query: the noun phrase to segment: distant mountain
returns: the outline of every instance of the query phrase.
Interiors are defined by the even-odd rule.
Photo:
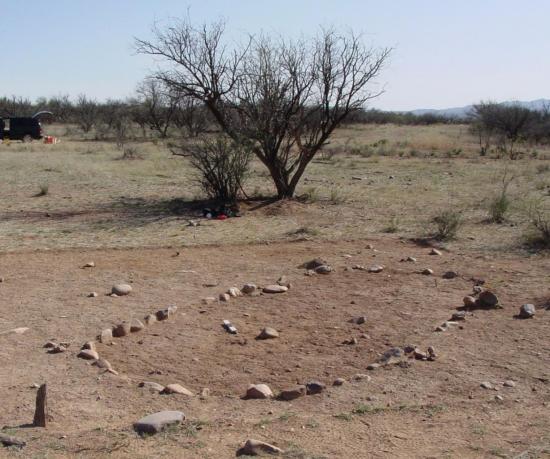
[[[421,109],[413,110],[409,112],[418,115],[430,114],[453,118],[464,118],[468,116],[474,105],[468,105],[468,106],[443,109]],[[550,107],[550,99],[538,99],[531,101],[506,101],[499,104],[504,105],[512,105],[516,104],[532,110],[542,110],[546,107]]]

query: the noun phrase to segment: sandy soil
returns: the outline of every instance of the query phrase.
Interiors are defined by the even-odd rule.
[[[247,438],[263,439],[284,449],[288,458],[444,457],[512,457],[528,450],[531,457],[549,457],[550,445],[550,312],[543,308],[549,295],[548,278],[550,259],[511,256],[494,259],[463,251],[431,256],[427,248],[389,237],[370,241],[345,241],[328,244],[309,242],[248,246],[233,246],[184,249],[178,257],[172,249],[11,253],[0,256],[0,326],[2,331],[17,327],[30,327],[24,335],[0,334],[1,425],[4,432],[24,438],[28,443],[24,450],[1,449],[1,457],[119,457],[230,458]],[[179,306],[177,316],[119,340],[112,346],[98,345],[99,354],[110,361],[120,375],[105,373],[75,356],[81,344],[106,327],[172,304]],[[498,294],[503,309],[474,311],[461,326],[439,334],[434,328],[449,318],[475,284],[472,278],[481,278]],[[252,281],[264,286],[284,274],[291,278],[293,286],[287,294],[234,299],[226,304],[202,305],[200,299]],[[241,400],[249,383],[266,383],[276,392],[313,379],[327,383],[326,392],[288,402],[272,400]],[[180,409],[188,416],[184,426],[143,439],[133,432],[131,424],[144,415],[164,409]],[[435,348],[438,356],[434,362],[408,360],[369,371],[365,369],[390,347],[410,345]],[[137,386],[144,380],[181,384],[197,394],[205,387],[212,391],[208,398],[150,394]],[[47,381],[51,421],[46,429],[27,427],[33,416],[36,385]],[[298,265],[315,256],[324,256],[336,268],[331,275],[307,277]],[[115,298],[106,296],[113,283],[127,280],[135,288],[130,296]],[[42,347],[47,340],[70,341],[69,352],[50,356]],[[533,320],[514,320],[520,304],[534,301],[539,308]],[[280,339],[259,342],[253,338],[267,325],[280,331]],[[376,263],[386,266],[381,274],[345,269],[356,264],[368,266]],[[230,319],[240,331],[236,336],[226,333],[221,326],[222,319]],[[444,280],[440,275],[450,269],[460,272],[459,278]],[[365,325],[354,325],[348,321],[359,314],[368,317]],[[372,380],[353,381],[354,374],[368,373]],[[434,277],[417,274],[425,266],[434,269]],[[342,387],[331,387],[338,376],[349,380]],[[493,384],[498,391],[479,387],[484,380]],[[399,262],[408,255],[418,258],[418,263]],[[86,262],[94,260],[96,268],[80,269]],[[356,345],[341,345],[354,336],[358,341]],[[515,387],[503,387],[505,380],[514,380]],[[91,290],[99,293],[97,298],[85,297]]]

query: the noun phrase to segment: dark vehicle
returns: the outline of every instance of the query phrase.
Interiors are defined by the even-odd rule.
[[[39,116],[50,112],[40,112],[32,117],[11,117],[0,119],[0,139],[20,140],[24,142],[29,142],[33,140],[38,140],[43,137],[41,123],[40,125]]]

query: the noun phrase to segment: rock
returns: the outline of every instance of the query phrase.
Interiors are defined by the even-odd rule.
[[[334,386],[341,386],[346,383],[346,380],[343,378],[338,378],[334,380],[333,385]]]
[[[57,343],[53,341],[49,341],[44,344],[43,348],[50,349],[55,347],[56,345],[57,347]]]
[[[478,294],[482,292],[483,290],[483,288],[479,285],[474,285],[472,290],[474,294]]]
[[[169,313],[168,309],[162,309],[160,310],[159,310],[155,313],[157,321],[164,321],[168,319],[170,314]]]
[[[356,270],[365,271],[368,269],[365,266],[356,264],[357,265],[352,266],[352,270]],[[347,267],[346,270],[349,270]]]
[[[290,401],[306,395],[306,387],[302,385],[301,385],[294,388],[281,391],[278,397],[278,399],[286,401]]]
[[[177,312],[177,306],[173,305],[169,305],[166,310],[168,314],[169,317],[174,316]]]
[[[25,441],[17,437],[8,435],[6,434],[0,433],[0,444],[1,444],[6,447],[15,447],[22,448],[26,445]]]
[[[496,401],[503,401],[504,399],[504,397],[500,395],[496,395],[495,398]]]
[[[376,369],[380,367],[380,364],[378,363],[371,363],[373,364],[369,364],[366,368],[371,371]]]
[[[402,349],[397,347],[395,347],[387,350],[383,353],[380,359],[380,362],[386,362],[393,358],[398,358],[402,357],[404,353]]]
[[[315,275],[316,274],[314,270],[305,270],[307,271],[303,274],[310,277]]]
[[[126,322],[117,325],[113,328],[112,333],[113,337],[117,337],[117,338],[126,336],[130,334],[131,330],[131,328],[130,323]]]
[[[499,301],[496,295],[492,292],[488,290],[485,290],[480,293],[478,297],[477,302],[480,306],[485,307],[494,307],[498,305]]]
[[[421,272],[421,274],[426,275],[433,275],[434,273],[433,269],[427,268],[425,269]]]
[[[112,287],[112,293],[118,296],[124,296],[130,294],[132,290],[131,286],[127,284],[117,284]]]
[[[359,325],[364,324],[367,320],[366,316],[359,316],[351,319],[350,318],[350,322]]]
[[[428,354],[428,360],[433,361],[437,358],[437,356],[434,347],[430,346],[427,350]]]
[[[379,273],[383,271],[384,267],[380,265],[373,265],[375,266],[371,266],[368,270],[369,273]]]
[[[409,354],[413,352],[416,348],[416,346],[412,345],[407,345],[405,346],[404,346],[403,350],[405,354]]]
[[[444,324],[441,326],[436,327],[435,331],[438,332],[443,332],[447,330],[447,328],[445,324]]]
[[[417,262],[417,259],[415,257],[409,256],[405,259],[406,262],[410,262],[415,263]]]
[[[324,391],[325,387],[326,386],[322,383],[318,381],[311,381],[306,383],[306,391],[307,395],[313,395],[318,394]]]
[[[152,434],[160,432],[167,426],[181,423],[185,418],[184,412],[176,411],[163,411],[149,415],[141,419],[134,424],[134,429],[139,433],[147,433]]]
[[[489,382],[485,381],[486,382],[482,382],[480,385],[482,388],[490,390],[494,389],[493,385]]]
[[[223,293],[219,295],[219,301],[224,302],[229,302],[231,297],[230,296],[230,295],[226,293]]]
[[[451,319],[453,321],[462,321],[466,320],[466,312],[464,311],[459,311],[452,314]]]
[[[148,326],[149,326],[157,322],[157,318],[156,314],[148,314],[144,319],[145,324]]]
[[[257,384],[255,385],[249,385],[245,397],[247,399],[265,399],[273,397],[273,393],[269,387],[265,384]]]
[[[237,456],[255,456],[263,454],[278,455],[283,453],[283,450],[270,444],[258,440],[250,439],[237,451]]]
[[[332,267],[328,265],[321,265],[314,269],[315,273],[320,274],[328,274],[332,272]]]
[[[82,347],[80,348],[83,350],[87,349],[89,350],[96,351],[96,346],[94,341],[89,341],[85,343],[84,343]]]
[[[155,383],[157,382],[144,381],[139,384],[139,387],[145,388],[147,390],[151,392],[155,392],[158,393],[162,392],[165,388],[161,384]]]
[[[291,283],[287,276],[283,275],[278,279],[276,283],[281,286],[284,286],[288,288],[289,290],[291,287]]]
[[[470,308],[475,306],[476,304],[476,298],[475,298],[472,296],[465,296],[463,299],[464,306]]]
[[[263,288],[263,292],[269,294],[273,294],[284,293],[288,291],[288,287],[277,285],[270,285]]]
[[[203,388],[201,391],[201,398],[206,398],[210,396],[211,392],[209,388]]]
[[[365,247],[365,248],[370,250],[374,249],[374,246],[371,244],[367,244]]]
[[[85,268],[91,268],[95,267],[95,262],[91,261],[89,262],[88,262],[82,267]]]
[[[48,353],[53,354],[61,353],[66,352],[67,348],[64,345],[58,344],[51,348],[49,349]]]
[[[260,340],[273,339],[280,337],[278,331],[273,328],[269,327],[264,327],[259,334],[256,339]]]
[[[146,327],[145,326],[142,322],[137,319],[132,319],[130,323],[130,332],[134,333],[142,330]]]
[[[319,267],[324,265],[328,265],[328,263],[324,260],[320,258],[316,258],[314,259],[309,261],[300,266],[308,270],[314,270]]]
[[[458,275],[458,273],[454,271],[448,271],[444,273],[442,277],[445,279],[453,279],[457,277]]]
[[[442,256],[442,252],[437,249],[433,248],[432,248],[430,252],[430,255]]]
[[[226,293],[230,296],[235,298],[243,295],[242,294],[242,293],[238,288],[234,287],[230,287]]]
[[[505,387],[515,387],[516,385],[516,383],[515,382],[511,380],[508,380],[503,383],[504,388]]]
[[[111,370],[113,369],[110,363],[110,362],[105,359],[100,358],[96,360],[92,365],[96,366],[99,368],[107,370]]]
[[[428,360],[429,356],[429,354],[420,350],[421,349],[415,349],[413,353],[413,357],[418,360]]]
[[[164,388],[162,392],[164,394],[176,394],[185,395],[191,397],[194,395],[193,393],[184,387],[179,384],[170,384],[165,387]]]
[[[216,298],[214,297],[204,297],[206,298],[202,298],[201,303],[202,301],[202,304],[206,305],[214,303],[216,300]]]
[[[358,342],[357,338],[353,337],[348,339],[347,339],[342,342],[342,344],[347,345],[356,345]]]
[[[519,313],[519,317],[522,319],[526,319],[531,318],[535,315],[536,309],[534,305],[532,304],[525,304],[521,306]]]
[[[93,298],[98,297],[98,293],[96,292],[92,292],[88,294],[87,297]]]
[[[231,324],[231,322],[227,320],[223,320],[222,326],[228,333],[233,334],[237,334],[237,330],[235,326]]]
[[[256,292],[257,290],[257,286],[254,284],[248,283],[244,285],[241,290],[243,294],[248,295],[250,295]]]
[[[95,360],[99,359],[99,356],[97,352],[93,350],[88,349],[84,349],[82,350],[81,350],[77,356],[77,357],[89,360]]]
[[[370,375],[358,373],[360,374],[355,374],[353,377],[353,379],[357,381],[361,381],[364,380],[368,382],[371,381],[371,377],[369,376]]]

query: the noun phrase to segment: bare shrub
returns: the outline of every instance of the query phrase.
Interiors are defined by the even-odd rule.
[[[442,241],[454,239],[463,224],[463,215],[461,211],[453,210],[444,210],[433,217],[432,222],[435,226],[435,233],[434,235],[435,239]]]
[[[244,146],[233,141],[226,136],[219,135],[212,139],[204,138],[197,142],[179,147],[173,153],[189,157],[191,165],[198,173],[198,181],[201,187],[208,197],[228,203],[235,202],[247,176],[249,162],[251,158],[251,152]]]
[[[528,241],[531,246],[547,249],[550,249],[550,213],[547,208],[543,205],[542,200],[531,205],[529,209],[529,216],[531,224],[531,228],[532,232],[528,235]]]

